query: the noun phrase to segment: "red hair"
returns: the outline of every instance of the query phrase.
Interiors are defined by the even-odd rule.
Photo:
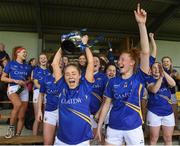
[[[121,51],[120,55],[124,53],[125,53],[129,54],[131,59],[135,61],[134,72],[136,70],[138,65],[139,65],[140,59],[140,49],[134,48],[130,49]]]
[[[23,50],[24,50],[26,49],[21,46],[18,46],[13,48],[12,56],[12,60],[16,60],[17,58],[17,54]]]

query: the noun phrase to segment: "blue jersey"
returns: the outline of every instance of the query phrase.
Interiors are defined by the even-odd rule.
[[[150,68],[155,62],[156,58],[152,56],[150,56],[149,59]]]
[[[53,111],[57,109],[59,99],[58,97],[60,92],[59,91],[61,87],[60,85],[64,82],[64,79],[63,78],[61,79],[56,83],[55,84],[55,79],[51,74],[46,76],[45,76],[43,80],[41,82],[40,89],[40,93],[42,93],[46,94],[46,101],[47,99],[45,109],[47,111]]]
[[[111,98],[113,106],[110,113],[109,126],[114,129],[121,130],[131,130],[136,128],[142,125],[143,120],[142,122],[141,103],[141,99],[143,96],[144,88],[143,83],[144,85],[149,76],[141,71],[140,69],[136,74],[133,74],[130,78],[126,79],[122,79],[121,77],[117,77],[110,79],[108,83],[104,93],[104,97]]]
[[[150,67],[156,62],[154,61],[157,59],[152,56],[150,56],[149,59],[149,65]],[[140,69],[140,65],[139,63],[137,68]]]
[[[4,72],[8,74],[10,78],[17,80],[21,80],[26,81],[31,74],[31,69],[29,65],[25,63],[21,63],[23,64],[16,62],[18,61],[11,61],[5,66],[4,71]],[[15,85],[17,84],[15,83],[10,83],[10,86]]]
[[[160,88],[157,93],[148,92],[149,96],[148,101],[148,110],[149,110],[155,114],[159,116],[165,116],[169,115],[173,112],[172,107],[172,103],[170,99],[171,97],[171,93],[169,88],[168,85],[168,84],[164,77]],[[155,79],[152,77],[148,80],[148,84],[152,83],[156,83],[157,81],[157,79]]]
[[[33,80],[38,80],[38,83],[41,84],[41,83],[43,80],[43,79],[46,75],[50,75],[51,74],[49,69],[44,69],[39,66],[37,66],[33,71]],[[37,88],[34,84],[34,89],[38,89]]]
[[[30,64],[31,72],[33,72],[33,70],[38,66],[31,66]]]
[[[107,83],[108,78],[107,77],[104,73],[99,73],[99,72],[94,75],[95,82],[93,83],[93,87],[92,91],[91,96],[90,106],[91,114],[96,114],[96,113],[99,109],[103,100],[103,95],[105,88],[105,87]]]
[[[82,77],[83,76],[85,76],[87,66],[83,66],[79,65],[80,67]]]
[[[114,63],[115,57],[113,54],[113,52],[109,50],[107,57],[108,57],[109,62]]]
[[[92,90],[92,83],[89,83],[85,78],[83,79],[82,79],[79,86],[74,89],[69,89],[66,83],[62,84],[61,85],[62,88],[61,93],[59,97],[59,128],[57,134],[58,139],[62,141],[67,144],[77,144],[90,139],[93,137],[91,126],[90,117],[89,102],[90,104],[90,94]]]

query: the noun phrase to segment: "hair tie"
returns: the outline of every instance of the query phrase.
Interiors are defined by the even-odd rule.
[[[21,52],[23,50],[25,50],[25,48],[19,48],[17,49],[15,54],[17,54]]]

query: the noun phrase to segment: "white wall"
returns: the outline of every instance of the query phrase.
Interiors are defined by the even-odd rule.
[[[33,57],[37,58],[38,54],[38,37],[37,33],[32,33],[16,32],[0,31],[0,42],[4,43],[5,45],[6,51],[9,55],[11,57],[12,52],[12,48],[16,46],[22,46],[26,48],[28,53],[28,60]]]
[[[174,66],[178,66],[180,67],[180,42],[166,41],[157,40],[156,42],[157,44],[158,50],[157,57],[158,61],[161,61],[161,58],[164,56],[168,56],[172,58],[173,64]],[[176,69],[180,72],[180,68],[179,68]]]

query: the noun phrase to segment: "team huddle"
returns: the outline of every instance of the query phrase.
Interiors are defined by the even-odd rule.
[[[43,137],[45,145],[90,145],[90,142],[94,139],[98,140],[98,144],[119,145],[143,145],[145,144],[142,126],[144,120],[141,102],[144,97],[148,95],[147,109],[148,109],[146,121],[150,129],[150,144],[155,145],[158,139],[160,128],[162,125],[165,144],[172,145],[172,136],[175,124],[175,120],[171,100],[172,93],[170,88],[175,87],[176,83],[166,68],[156,61],[156,50],[150,54],[149,42],[146,25],[147,14],[145,10],[141,9],[138,3],[137,10],[134,11],[135,19],[138,25],[140,37],[140,43],[141,49],[134,48],[127,50],[122,50],[116,66],[113,62],[109,62],[106,67],[104,73],[100,72],[100,60],[98,56],[93,56],[91,50],[88,46],[88,35],[82,36],[82,42],[85,47],[82,51],[84,52],[84,56],[87,60],[87,65],[79,67],[77,64],[73,63],[62,64],[63,55],[63,51],[60,47],[51,61],[49,67],[47,67],[47,58],[45,54],[41,54],[39,58],[40,65],[33,69],[25,63],[27,53],[25,48],[21,47],[14,48],[13,54],[14,58],[6,66],[2,75],[1,80],[8,83],[8,96],[13,105],[13,109],[11,113],[10,124],[5,138],[9,138],[20,135],[23,128],[25,113],[29,99],[29,94],[27,88],[27,84],[32,80],[34,84],[33,93],[33,98],[35,117],[33,128],[33,134],[37,135],[41,120],[43,123]],[[150,38],[153,47],[156,47],[153,38],[151,33]],[[165,56],[164,60],[171,59]]]

